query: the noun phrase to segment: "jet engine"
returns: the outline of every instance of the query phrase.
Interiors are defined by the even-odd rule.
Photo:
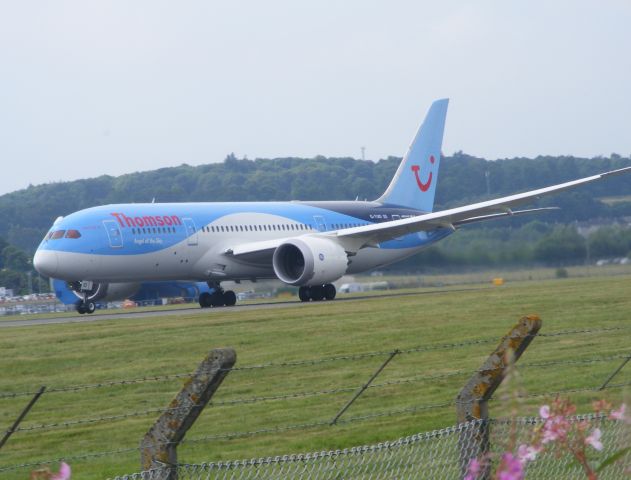
[[[90,302],[106,302],[126,299],[134,295],[140,289],[140,283],[94,283],[82,292],[82,283],[86,286],[84,282],[68,282],[67,284],[70,289],[79,299],[83,300],[84,296],[84,291],[87,292],[87,300]]]
[[[302,237],[288,240],[276,248],[273,257],[273,266],[276,276],[282,281],[291,285],[301,286],[322,285],[336,280],[345,274],[349,263],[347,254],[341,246],[331,240],[313,237]]]

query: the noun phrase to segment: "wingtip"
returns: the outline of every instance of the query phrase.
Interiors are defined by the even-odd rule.
[[[625,167],[611,171],[603,173],[599,176],[603,177],[621,174],[631,172],[631,166],[627,166],[629,167]]]

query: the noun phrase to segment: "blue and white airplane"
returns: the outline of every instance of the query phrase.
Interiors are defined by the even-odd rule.
[[[299,286],[300,301],[334,299],[336,291],[332,283],[344,275],[357,273],[399,261],[448,236],[463,224],[546,210],[542,208],[514,211],[513,208],[547,195],[618,174],[631,171],[629,167],[527,192],[441,211],[432,212],[441,156],[441,147],[448,103],[447,98],[434,102],[384,194],[375,201],[318,201],[227,203],[161,203],[108,205],[85,209],[56,220],[35,254],[34,266],[42,275],[67,281],[80,299],[77,304],[78,313],[93,313],[96,301],[130,290],[142,282],[184,280],[208,283],[210,290],[199,295],[200,307],[231,306],[236,302],[235,292],[221,289],[220,282],[277,278],[289,285]]]

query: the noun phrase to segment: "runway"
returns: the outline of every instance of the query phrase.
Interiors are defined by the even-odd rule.
[[[70,313],[66,316],[60,317],[49,317],[33,318],[22,320],[0,320],[0,328],[36,326],[47,325],[77,323],[84,323],[100,321],[128,319],[140,319],[150,317],[157,317],[182,314],[193,315],[211,315],[229,312],[237,312],[249,310],[259,310],[295,307],[299,308],[319,303],[325,304],[330,302],[301,302],[297,300],[238,305],[231,307],[208,308],[204,309],[192,306],[183,308],[146,311],[128,311],[112,310],[90,315],[81,315],[77,313]],[[431,295],[488,289],[490,287],[477,287],[473,288],[445,289],[432,291],[393,293],[342,298],[336,298],[333,302],[354,302],[369,299],[373,299],[419,295]]]

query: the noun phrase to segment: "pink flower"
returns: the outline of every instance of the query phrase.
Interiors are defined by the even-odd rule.
[[[475,480],[480,473],[482,468],[481,462],[477,459],[476,460],[475,458],[470,460],[467,472],[463,480]]]
[[[501,463],[496,473],[499,480],[523,480],[524,476],[524,471],[523,466],[519,459],[513,456],[511,452],[507,452],[502,455]]]
[[[607,401],[603,399],[604,400],[599,400],[592,402],[592,405],[595,412],[598,413],[605,411],[611,408],[611,404]]]
[[[548,419],[550,416],[550,408],[548,405],[544,405],[540,407],[539,413],[540,417],[544,419]]]
[[[50,477],[51,479],[52,480],[69,480],[71,477],[71,469],[69,465],[64,462],[60,463],[60,468],[59,473],[54,474]]]
[[[523,466],[528,462],[534,461],[542,448],[529,445],[523,444],[518,447],[517,457]]]
[[[626,404],[623,403],[619,408],[618,410],[612,410],[609,416],[610,419],[615,420],[625,420]]]
[[[542,429],[543,433],[542,443],[546,444],[560,439],[563,440],[567,437],[568,432],[570,429],[570,425],[567,419],[561,415],[551,415],[545,422]]]
[[[603,449],[603,445],[601,441],[600,440],[602,434],[599,428],[595,428],[589,436],[585,438],[585,444],[591,446],[595,449],[599,451]]]

